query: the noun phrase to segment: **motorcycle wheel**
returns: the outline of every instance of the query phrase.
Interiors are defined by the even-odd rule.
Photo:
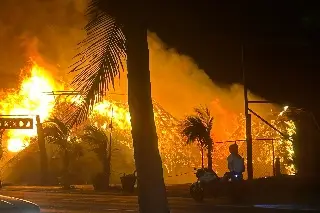
[[[200,185],[199,183],[195,183],[190,186],[190,194],[193,199],[197,202],[202,202],[204,199],[204,190]]]

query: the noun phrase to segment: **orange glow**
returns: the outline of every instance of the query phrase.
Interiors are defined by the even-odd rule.
[[[1,114],[36,115],[40,115],[41,121],[45,120],[53,113],[55,101],[53,96],[49,96],[42,93],[45,92],[61,90],[65,89],[64,85],[56,83],[44,68],[34,63],[22,81],[19,89],[9,93],[2,99],[0,108]],[[187,171],[183,168],[189,168],[201,166],[201,159],[198,147],[195,145],[186,145],[184,140],[181,136],[179,131],[179,121],[163,109],[158,103],[154,102],[154,112],[159,142],[159,148],[162,158],[165,171],[169,174],[173,174],[177,171]],[[112,117],[114,130],[121,134],[124,138],[119,142],[125,145],[132,151],[133,147],[132,143],[130,117],[127,104],[110,100],[106,100],[95,105],[90,120],[98,126],[107,130],[109,129],[109,125]],[[213,117],[215,113],[219,113],[219,117],[224,119],[215,123],[212,134],[214,141],[221,141],[245,139],[244,116],[227,110],[220,106],[218,98],[214,103]],[[260,121],[253,118],[252,125],[253,138],[277,138],[274,143],[276,156],[282,157],[283,161],[292,160],[294,155],[292,142],[288,140],[280,139],[280,136]],[[272,171],[271,167],[272,163],[272,147],[270,141],[255,142],[253,148],[254,168],[256,175],[261,176],[265,170]],[[4,137],[7,142],[7,149],[12,152],[19,152],[30,144],[30,137],[37,136],[35,125],[33,130],[7,130]],[[226,170],[226,164],[225,159],[228,154],[228,149],[229,143],[223,144],[214,144],[213,160],[215,169],[219,175]],[[292,136],[295,132],[295,127],[294,122],[286,118],[285,113],[288,107],[285,107],[283,111],[270,117],[271,123],[284,132]],[[292,163],[285,163],[285,171],[289,174],[293,174],[295,170]],[[246,152],[244,143],[239,143],[240,152],[245,158]],[[76,96],[72,100],[81,102],[81,96]]]
[[[8,93],[5,99],[1,100],[1,114],[10,115],[26,115],[31,116],[40,115],[41,122],[46,119],[50,116],[54,106],[54,97],[43,94],[43,92],[50,91],[58,90],[62,88],[62,86],[55,83],[47,73],[45,69],[41,67],[34,63],[29,71],[27,69],[25,78],[22,80],[20,88],[12,93]],[[8,150],[12,152],[16,152],[20,151],[29,145],[29,139],[37,134],[35,121],[33,130],[8,130],[5,132],[7,139],[7,146]]]

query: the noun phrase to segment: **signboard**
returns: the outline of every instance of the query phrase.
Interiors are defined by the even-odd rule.
[[[0,129],[33,129],[33,118],[6,118],[0,117]]]

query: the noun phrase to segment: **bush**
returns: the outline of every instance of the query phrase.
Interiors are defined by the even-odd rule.
[[[108,189],[109,187],[108,179],[108,175],[103,173],[100,173],[96,175],[93,180],[93,184],[94,190],[99,191],[103,191]]]

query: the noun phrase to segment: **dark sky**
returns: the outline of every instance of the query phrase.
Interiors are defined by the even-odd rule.
[[[320,107],[318,82],[320,78],[317,74],[320,66],[319,53],[319,38],[320,16],[316,14],[319,9],[315,4],[308,4],[309,1],[275,1],[270,0],[266,1],[242,1],[238,4],[224,3],[228,1],[207,0],[189,1],[182,1],[176,0],[157,5],[158,14],[154,13],[150,21],[151,29],[157,33],[168,45],[174,47],[180,52],[192,56],[199,66],[204,69],[215,82],[223,84],[230,84],[242,81],[241,62],[241,44],[245,43],[245,63],[247,78],[250,90],[268,99],[283,103],[287,103],[308,108],[320,116]]]

